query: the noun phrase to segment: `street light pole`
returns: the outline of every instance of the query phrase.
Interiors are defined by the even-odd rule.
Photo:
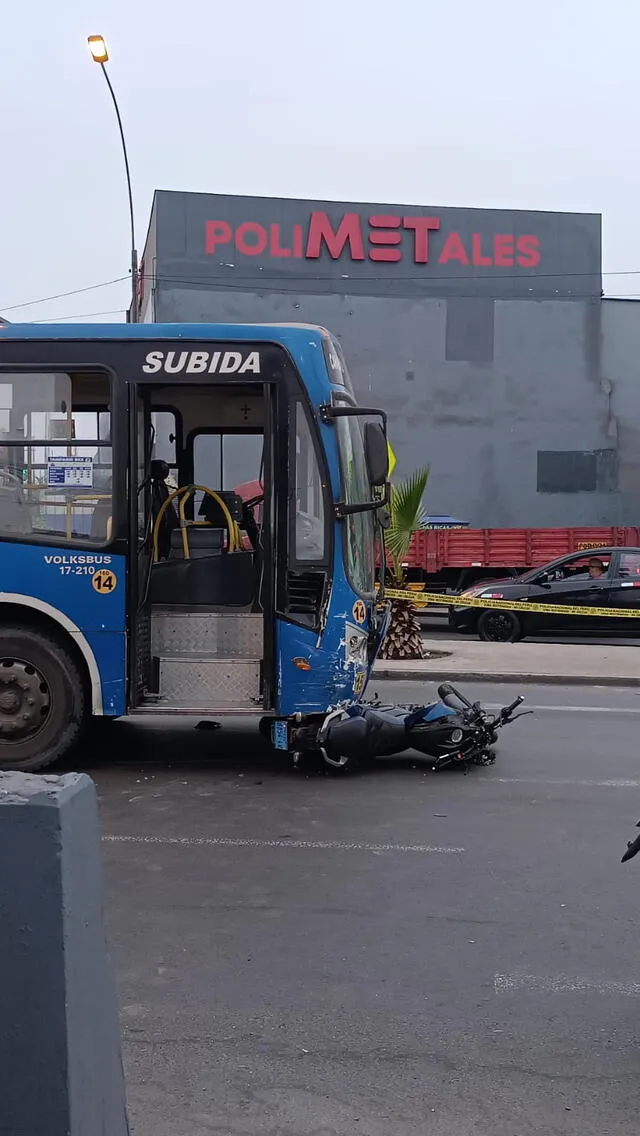
[[[130,322],[138,322],[138,303],[139,281],[138,256],[136,246],[134,208],[128,155],[122,121],[118,104],[112,84],[106,67],[109,57],[105,39],[101,36],[89,36],[88,43],[93,60],[100,65],[113,103],[119,130],[124,161],[128,195],[130,222],[130,255],[132,300],[130,312]]]

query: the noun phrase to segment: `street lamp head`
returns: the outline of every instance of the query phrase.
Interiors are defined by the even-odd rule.
[[[88,36],[88,44],[93,60],[98,63],[103,64],[107,62],[109,58],[107,47],[103,36],[99,35]]]

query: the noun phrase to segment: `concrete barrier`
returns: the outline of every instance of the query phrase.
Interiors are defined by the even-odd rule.
[[[99,824],[94,784],[86,775],[44,776],[0,772],[0,1133],[4,1136],[128,1136],[114,981],[106,949],[102,911],[102,878]]]

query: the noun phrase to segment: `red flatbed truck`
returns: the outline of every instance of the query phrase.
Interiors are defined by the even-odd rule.
[[[612,546],[640,546],[640,527],[632,527],[475,529],[461,527],[457,528],[427,529],[415,532],[407,560],[408,581],[425,583],[427,590],[454,595],[478,581],[510,577],[573,552]]]

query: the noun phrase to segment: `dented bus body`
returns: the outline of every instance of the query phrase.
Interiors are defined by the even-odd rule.
[[[287,723],[325,712],[329,706],[362,696],[385,629],[375,602],[376,524],[386,478],[386,419],[380,411],[357,407],[340,347],[324,328],[302,325],[84,325],[57,327],[13,324],[0,329],[0,768],[35,770],[51,764],[73,745],[91,718],[140,714],[255,715],[274,725],[274,742],[286,748]]]

